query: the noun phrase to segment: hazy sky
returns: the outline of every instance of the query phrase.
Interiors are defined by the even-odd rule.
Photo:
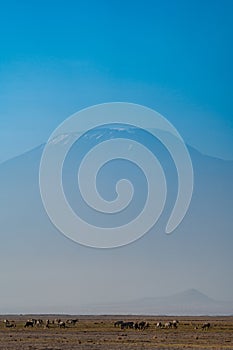
[[[202,153],[220,158],[233,160],[233,93],[232,0],[160,0],[127,1],[106,0],[84,1],[58,0],[23,1],[10,0],[2,2],[0,10],[0,163],[44,143],[59,124],[72,114],[85,107],[104,102],[123,101],[138,103],[155,109],[172,122],[187,143]],[[232,163],[205,157],[190,147],[195,176],[193,199],[187,215],[174,234],[170,236],[165,235],[164,231],[177,190],[172,171],[168,185],[169,203],[158,225],[141,239],[123,248],[100,250],[88,248],[74,243],[59,233],[51,223],[43,207],[40,195],[38,178],[42,147],[0,166],[0,312],[38,312],[52,310],[60,312],[79,305],[98,302],[109,302],[172,294],[190,288],[196,288],[216,299],[232,300],[233,291],[232,268],[233,264],[232,245],[232,178],[233,170]],[[66,190],[73,201],[73,189],[67,186]]]
[[[0,20],[0,162],[12,157],[45,142],[55,127],[67,117],[81,108],[98,103],[110,101],[126,101],[140,103],[156,109],[167,117],[177,128],[187,142],[202,152],[226,159],[233,159],[232,68],[233,55],[232,42],[232,16],[233,4],[231,0],[215,1],[184,1],[48,1],[32,2],[24,1],[6,1],[1,5]]]

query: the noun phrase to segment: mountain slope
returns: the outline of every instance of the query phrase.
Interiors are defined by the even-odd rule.
[[[233,302],[225,302],[217,301],[194,289],[190,289],[183,292],[177,293],[169,296],[145,298],[132,301],[124,302],[113,304],[90,305],[78,311],[80,312],[94,314],[98,313],[115,314],[124,314],[161,315],[175,315],[179,316],[184,315],[194,315],[198,316],[205,315],[233,315]]]
[[[112,305],[123,300],[140,300],[141,309],[149,313],[152,307],[155,313],[165,313],[160,307],[159,302],[154,300],[152,304],[142,299],[147,295],[171,295],[181,290],[187,290],[191,285],[219,299],[230,299],[233,294],[233,283],[232,276],[233,258],[232,251],[233,241],[232,228],[233,188],[232,184],[233,172],[233,163],[205,156],[189,147],[194,169],[194,191],[192,201],[187,214],[182,222],[172,235],[168,236],[163,233],[176,193],[176,183],[173,179],[174,169],[164,161],[168,183],[169,198],[166,204],[166,209],[154,228],[139,240],[120,249],[98,250],[84,247],[74,243],[59,233],[50,221],[42,205],[39,188],[39,166],[43,145],[34,150],[0,165],[0,206],[1,210],[0,221],[0,312],[50,312],[66,312],[72,308],[81,310],[83,305],[104,304],[108,303]],[[188,296],[177,297],[173,296],[172,303],[165,302],[168,306],[166,313],[177,313],[195,312],[194,308],[189,309]],[[216,311],[216,304],[206,300],[207,308],[202,307],[202,313],[211,313],[212,309]],[[221,302],[218,309],[220,313],[229,311]],[[71,192],[71,200],[75,202],[75,198]],[[162,162],[165,155],[161,152]],[[183,306],[179,303],[182,298]],[[131,310],[135,310],[134,303]]]

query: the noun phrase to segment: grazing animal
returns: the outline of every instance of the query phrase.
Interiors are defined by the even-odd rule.
[[[54,322],[55,325],[56,323],[58,326],[61,321],[61,319],[55,319]]]
[[[205,322],[202,326],[202,328],[201,326],[202,330],[208,330],[210,327],[210,323],[209,322]]]
[[[24,328],[31,327],[35,326],[34,325],[34,322],[29,320],[27,321],[26,322],[24,326]]]
[[[5,320],[3,321],[4,323],[6,328],[15,328],[16,326],[15,322],[13,321]]]
[[[163,326],[161,322],[157,322],[156,327],[158,328],[162,328]]]
[[[65,328],[66,327],[65,322],[61,321],[60,321],[58,325],[60,328]]]
[[[134,322],[130,321],[132,322],[123,322],[121,325],[121,329],[123,329],[127,328],[128,330],[128,328],[133,329],[134,327]]]
[[[168,321],[170,322],[166,322],[165,324],[165,328],[172,328],[172,322]]]
[[[117,321],[114,323],[114,327],[119,327],[125,322],[121,320],[118,320],[120,321]]]
[[[66,323],[72,325],[76,325],[76,324],[78,321],[78,319],[70,319],[66,321]]]
[[[172,327],[177,328],[179,323],[179,321],[177,320],[173,320],[172,323]]]
[[[38,327],[42,326],[44,323],[45,322],[41,319],[40,319],[36,320],[35,326],[36,325]]]
[[[146,322],[145,321],[141,321],[138,326],[139,326],[140,331],[141,330],[144,330],[146,325]]]
[[[16,327],[15,323],[8,323],[4,326],[7,328],[15,328]]]

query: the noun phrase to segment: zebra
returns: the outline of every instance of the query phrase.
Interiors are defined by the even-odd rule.
[[[172,327],[177,328],[179,323],[179,321],[177,320],[173,320],[172,323]]]
[[[36,320],[35,326],[36,325],[38,327],[42,326],[44,323],[45,322],[41,319],[40,319]]]
[[[58,326],[61,321],[61,319],[55,319],[54,322],[55,325],[56,323]]]
[[[66,326],[64,321],[60,321],[58,324],[59,328],[65,328]]]
[[[67,324],[74,325],[75,326],[78,321],[78,319],[70,319],[66,321]]]
[[[6,328],[15,328],[16,326],[15,322],[14,321],[10,321],[6,319],[6,320],[3,321],[5,325]]]
[[[165,324],[165,328],[172,328],[172,322],[168,321],[170,322],[166,322]]]

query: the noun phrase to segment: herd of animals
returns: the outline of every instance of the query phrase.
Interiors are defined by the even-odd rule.
[[[49,328],[52,326],[56,326],[60,328],[66,328],[70,326],[74,326],[78,323],[78,319],[68,319],[64,321],[60,319],[49,320],[49,319],[45,320],[39,319],[28,319],[24,324],[24,328],[28,328],[39,327]],[[118,320],[119,321],[114,322],[114,327],[118,327],[122,329],[127,329],[144,330],[152,326],[148,323],[150,322],[142,321],[139,322]],[[155,325],[157,329],[177,329],[179,325],[179,320],[170,321],[163,323],[158,321]],[[3,321],[6,328],[15,328],[17,323],[6,319]],[[194,330],[197,329],[208,330],[211,326],[209,322],[205,322],[200,326],[195,326]]]
[[[73,326],[75,326],[78,321],[78,319],[70,319],[66,320],[66,322],[61,320],[61,319],[50,320],[48,319],[44,321],[45,320],[39,319],[28,319],[24,324],[24,328],[28,328],[31,327],[31,328],[35,327],[39,327],[50,328],[50,326],[55,325],[56,325],[60,328],[65,328],[70,325]],[[14,328],[17,326],[16,325],[15,321],[10,321],[6,319],[3,322],[6,328]]]
[[[119,327],[122,329],[127,329],[127,328],[139,330],[144,330],[150,327],[150,326],[149,322],[142,321],[140,322],[132,322],[134,321],[127,322],[120,320],[118,322],[117,320],[114,324],[115,327]],[[156,328],[161,329],[170,329],[172,328],[177,329],[179,324],[179,321],[177,320],[172,320],[174,321],[169,321],[164,323],[160,322],[157,322],[156,327]],[[199,327],[203,330],[207,330],[210,328],[210,324],[209,322],[205,322]],[[195,329],[199,329],[198,325],[197,327],[196,325]]]

